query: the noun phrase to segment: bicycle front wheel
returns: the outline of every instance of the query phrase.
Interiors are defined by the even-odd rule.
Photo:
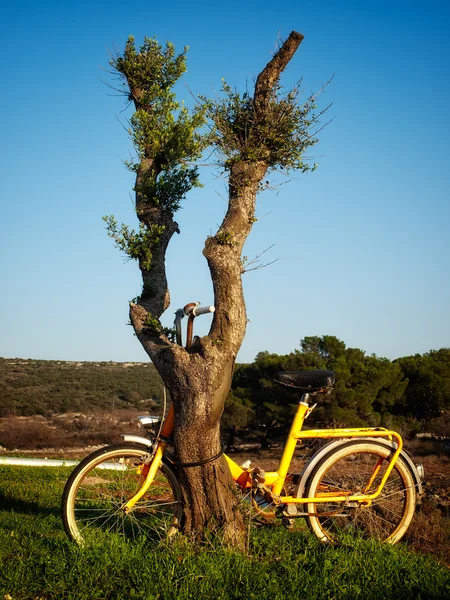
[[[73,471],[65,486],[62,499],[62,518],[65,530],[69,538],[80,544],[105,541],[105,538],[117,536],[134,540],[141,536],[161,539],[173,533],[182,518],[181,490],[177,479],[173,472],[165,463],[161,464],[149,489],[130,511],[126,512],[123,507],[131,497],[136,494],[143,483],[147,470],[148,447],[133,443],[125,443],[103,448],[86,457]]]
[[[344,543],[355,538],[373,538],[392,544],[398,542],[405,533],[414,515],[416,496],[413,478],[405,462],[399,457],[384,486],[380,495],[369,503],[355,501],[307,503],[307,512],[311,514],[307,518],[308,525],[320,540],[329,543]],[[328,495],[353,495],[372,494],[377,490],[392,456],[392,450],[374,442],[349,441],[349,443],[323,458],[313,471],[307,483],[305,491],[306,497],[310,498]]]

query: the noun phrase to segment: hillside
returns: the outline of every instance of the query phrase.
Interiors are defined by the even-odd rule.
[[[47,415],[72,411],[88,412],[99,409],[111,409],[137,407],[144,409],[150,408],[162,398],[163,389],[161,380],[154,366],[150,363],[79,362],[0,358],[0,416]]]

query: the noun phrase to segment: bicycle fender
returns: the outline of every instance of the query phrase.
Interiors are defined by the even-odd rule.
[[[340,447],[353,441],[377,443],[395,451],[396,447],[394,443],[382,438],[375,438],[366,437],[362,438],[349,438],[333,441],[318,450],[309,460],[302,471],[295,491],[294,496],[299,497],[303,497],[308,479],[317,465],[324,457],[333,452]],[[402,449],[400,456],[409,468],[414,480],[417,492],[420,496],[423,492],[421,477],[408,451]]]
[[[126,442],[131,442],[143,445],[150,449],[153,445],[154,440],[147,438],[139,436],[128,434],[121,434],[121,438],[122,436]],[[162,460],[165,464],[171,467],[172,471],[176,470],[177,466],[175,462],[173,454],[169,451],[165,450]]]
[[[126,442],[131,442],[143,445],[150,449],[152,446],[154,441],[148,438],[143,437],[130,434],[121,434],[121,438],[122,436]],[[177,465],[174,460],[173,454],[169,451],[165,450],[162,460],[165,464],[170,466],[172,470],[176,470]]]
[[[124,441],[129,442],[137,443],[145,446],[150,447],[153,445],[153,441],[147,438],[135,435],[127,434],[121,434],[121,437],[123,437]]]

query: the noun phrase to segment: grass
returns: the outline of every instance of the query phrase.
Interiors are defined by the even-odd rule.
[[[249,553],[243,554],[227,549],[214,537],[201,547],[194,546],[181,537],[169,544],[151,545],[145,540],[135,543],[127,543],[117,540],[108,545],[80,548],[68,541],[63,532],[59,514],[59,502],[68,469],[13,467],[0,467],[0,599],[24,600],[69,599],[73,600],[116,599],[176,600],[193,599],[299,599],[390,599],[438,600],[450,597],[450,571],[433,558],[410,552],[403,546],[381,546],[375,542],[359,543],[353,547],[332,548],[321,545],[304,531],[290,532],[280,527],[258,529],[252,532]]]

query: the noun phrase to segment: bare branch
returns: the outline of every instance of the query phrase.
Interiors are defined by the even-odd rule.
[[[245,269],[241,272],[243,273],[247,273],[249,272],[258,270],[269,266],[273,264],[279,260],[278,258],[268,263],[262,264],[263,265],[258,265],[250,269]]]
[[[279,259],[276,259],[265,265],[260,265],[253,267],[255,268],[248,269],[249,266],[258,262],[261,256],[274,247],[275,244],[273,244],[267,248],[257,255],[250,261],[249,262],[245,261],[245,264],[242,265],[242,273],[243,273],[258,269],[268,265],[272,264],[278,260]]]
[[[255,87],[254,99],[258,110],[264,111],[270,98],[274,91],[282,71],[284,70],[304,38],[303,34],[293,31],[277,52],[272,59],[258,76]]]

